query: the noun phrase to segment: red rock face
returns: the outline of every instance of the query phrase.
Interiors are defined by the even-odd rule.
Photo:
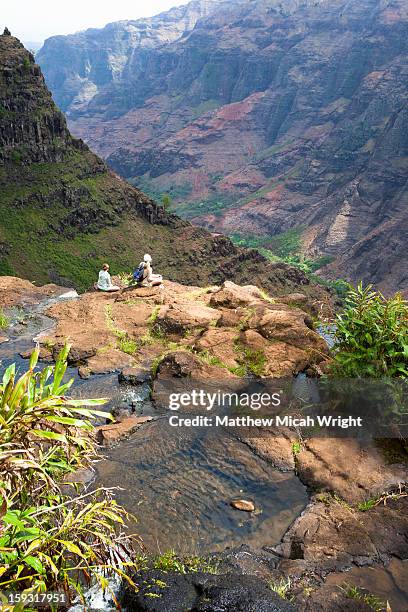
[[[92,72],[96,67],[92,60],[87,80],[96,87],[86,104],[78,105],[78,99],[63,101],[72,131],[101,153],[115,170],[155,196],[170,193],[178,213],[217,232],[272,236],[298,227],[304,251],[310,255],[331,255],[335,262],[325,271],[331,276],[375,282],[385,291],[408,290],[408,276],[401,264],[408,237],[408,207],[406,181],[408,167],[407,118],[406,106],[408,10],[405,0],[363,0],[349,4],[340,0],[275,3],[262,0],[236,2],[217,2],[183,34],[162,45],[110,47],[111,60],[104,64],[106,71],[122,61],[122,71],[102,84]],[[88,58],[92,35],[85,44],[83,35],[51,40],[38,57],[57,99],[74,83],[83,83],[76,72],[67,74],[62,84],[52,83],[55,57],[63,73],[73,64],[70,59],[72,52]],[[164,23],[151,26],[160,41]],[[165,27],[180,28],[170,15]],[[103,49],[103,36],[109,36],[101,30],[98,40]],[[61,44],[61,53],[50,53]]]

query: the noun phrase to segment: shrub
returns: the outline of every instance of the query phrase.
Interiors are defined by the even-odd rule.
[[[336,330],[334,336],[334,362],[332,368],[332,374],[344,377],[408,377],[408,303],[399,293],[388,299],[378,292],[374,291],[371,285],[364,288],[361,282],[356,289],[350,287],[346,296],[344,310],[335,318]]]
[[[71,400],[66,395],[73,382],[63,383],[67,367],[66,361],[70,346],[65,346],[54,367],[48,366],[42,371],[35,371],[39,353],[38,347],[31,357],[28,371],[16,380],[15,364],[7,368],[0,385],[0,590],[39,592],[54,590],[82,594],[83,588],[92,580],[98,581],[102,588],[108,588],[107,576],[111,573],[126,577],[124,569],[133,565],[129,560],[131,552],[130,538],[117,531],[128,515],[110,496],[110,491],[102,489],[86,493],[80,491],[79,484],[71,484],[71,493],[67,495],[66,475],[89,465],[96,452],[92,421],[97,416],[108,417],[107,413],[96,410],[92,406],[103,404],[104,400]]]
[[[165,211],[169,210],[172,204],[172,200],[170,196],[167,194],[163,194],[162,198],[161,199],[162,205]]]
[[[7,316],[4,313],[3,309],[0,306],[0,329],[2,329],[4,330],[8,328],[9,324],[9,320]]]

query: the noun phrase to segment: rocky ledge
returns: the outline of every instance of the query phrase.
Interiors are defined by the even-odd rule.
[[[255,551],[244,545],[216,557],[217,575],[198,574],[178,575],[146,571],[134,578],[142,585],[166,583],[166,589],[155,598],[141,590],[136,594],[124,592],[124,603],[141,610],[177,609],[183,606],[193,610],[234,610],[257,611],[300,610],[304,612],[370,610],[370,591],[377,594],[393,612],[407,610],[408,558],[408,500],[405,485],[408,481],[406,443],[396,440],[364,442],[348,439],[300,439],[295,432],[283,428],[277,437],[246,437],[243,441],[258,455],[282,470],[293,471],[309,489],[311,496],[308,506],[287,531],[279,545]],[[296,295],[277,300],[253,286],[241,287],[227,281],[220,287],[196,288],[166,282],[164,288],[125,289],[119,294],[86,293],[75,299],[54,304],[46,312],[56,320],[54,331],[41,339],[42,359],[53,360],[64,341],[71,341],[70,363],[79,366],[82,377],[108,371],[119,371],[119,381],[137,385],[147,381],[191,376],[205,381],[211,378],[234,380],[243,375],[281,377],[299,373],[318,374],[330,358],[326,344],[313,329],[312,306],[304,296]],[[36,303],[65,292],[54,285],[38,289],[25,280],[3,278],[0,284],[0,306]],[[143,419],[126,415],[119,423],[119,430],[108,426],[99,431],[100,442],[110,445],[143,425]],[[348,585],[356,585],[361,588],[350,593]],[[286,599],[279,599],[273,589],[277,589]]]
[[[184,286],[173,282],[166,282],[163,288],[125,288],[120,294],[85,293],[76,300],[55,304],[46,312],[56,320],[55,332],[42,340],[43,357],[54,357],[65,340],[72,344],[69,360],[71,364],[82,366],[81,372],[96,374],[112,371],[122,371],[121,377],[137,377],[153,368],[158,377],[189,376],[199,379],[213,378],[219,380],[251,374],[259,376],[276,377],[292,376],[302,372],[317,372],[321,364],[327,360],[328,348],[325,341],[313,330],[313,318],[305,309],[312,311],[313,307],[303,295],[286,296],[283,301],[269,296],[255,286],[239,286],[227,281],[222,286],[202,288]]]

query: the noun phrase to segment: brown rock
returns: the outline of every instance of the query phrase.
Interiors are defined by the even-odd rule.
[[[237,378],[225,368],[209,365],[201,360],[198,356],[186,351],[176,351],[166,355],[159,366],[158,375],[158,379],[185,378],[187,377],[199,380],[203,379],[212,380],[222,380],[228,378]]]
[[[206,328],[211,325],[215,325],[221,316],[219,312],[213,308],[191,301],[183,304],[176,304],[162,307],[157,317],[156,322],[162,329],[171,334],[184,334],[188,329]]]
[[[85,366],[80,366],[78,369],[78,374],[81,379],[89,379],[91,375],[91,370],[89,367]]]
[[[222,307],[218,309],[221,314],[221,316],[218,322],[218,327],[233,327],[237,328],[241,323],[245,317],[248,318],[249,310],[242,307],[235,309],[230,309]]]
[[[259,436],[255,437],[251,437],[245,436],[245,443],[253,449],[256,454],[270,462],[279,469],[286,471],[295,469],[295,463],[292,449],[292,445],[298,438],[296,433],[286,428],[276,429],[269,431],[263,427],[259,432]]]
[[[73,290],[72,289],[60,287],[53,284],[49,284],[39,287],[35,285],[27,280],[14,277],[0,276],[0,306],[3,307],[37,304],[47,297],[56,297]]]
[[[163,291],[160,287],[156,286],[157,287],[129,287],[125,288],[119,293],[115,299],[116,302],[125,302],[134,299],[144,299],[156,298],[162,295]]]
[[[252,305],[255,302],[257,302],[262,299],[261,294],[258,288],[251,286],[242,287],[230,281],[225,281],[222,287],[217,291],[211,295],[210,301],[210,305],[217,308],[220,307],[225,307],[231,309],[235,309],[239,307]]]
[[[253,330],[247,330],[240,335],[240,344],[247,347],[252,351],[262,353],[265,357],[265,362],[263,371],[263,375],[267,377],[278,378],[296,375],[304,370],[314,359],[310,353],[284,342],[270,342],[260,334]]]
[[[118,378],[119,382],[122,383],[136,386],[151,381],[151,371],[147,369],[138,367],[128,367],[130,368],[125,368],[119,373]]]
[[[309,313],[315,317],[318,313],[318,307],[309,297],[302,293],[291,293],[284,296],[279,297],[276,301],[280,303],[288,305],[297,307]]]
[[[270,340],[279,340],[302,349],[314,350],[316,354],[322,360],[328,353],[328,346],[324,339],[319,336],[319,334],[312,329],[312,322],[308,314],[297,308],[291,308],[284,305],[277,304],[275,305],[270,305],[264,308],[258,308],[249,322],[250,327],[257,330],[261,335]]]
[[[199,351],[207,351],[221,362],[229,367],[235,367],[239,364],[236,360],[237,352],[235,349],[235,343],[237,339],[237,331],[235,330],[224,328],[214,328],[206,331],[195,344],[195,348]]]
[[[67,361],[69,365],[82,365],[90,358],[96,355],[97,351],[95,347],[86,348],[78,346],[72,346],[69,352]],[[52,353],[55,360],[57,358],[60,352],[63,347],[63,344],[55,344],[52,349]]]
[[[143,416],[131,416],[121,421],[99,427],[97,431],[97,439],[100,444],[104,446],[110,446],[130,435],[146,422],[153,420],[153,417]]]
[[[232,507],[238,510],[246,512],[254,512],[255,510],[255,506],[253,502],[249,500],[240,499],[238,500],[232,500],[230,503],[231,507]]]
[[[87,364],[92,374],[99,375],[119,372],[122,368],[130,366],[134,363],[134,359],[132,356],[110,346],[108,350],[99,352],[93,357],[88,360]]]
[[[408,497],[388,501],[386,505],[379,505],[367,512],[360,512],[344,504],[333,501],[328,504],[314,500],[283,537],[282,544],[277,547],[277,551],[288,559],[303,559],[310,562],[324,562],[324,566],[332,571],[350,564],[356,561],[378,559],[383,554],[407,558],[408,554],[408,543],[406,538],[401,538],[401,534],[408,532]]]
[[[350,503],[355,504],[376,496],[408,480],[408,474],[407,469],[399,465],[386,465],[380,451],[371,443],[365,443],[352,439],[317,438],[306,441],[301,452],[297,458],[297,467],[300,478],[309,486],[320,491],[333,491]]]
[[[9,341],[9,338],[5,336],[0,336],[0,344],[1,344],[5,343]]]
[[[41,361],[47,362],[51,362],[54,360],[52,352],[49,348],[44,346],[40,346],[39,359]],[[34,349],[34,345],[33,348],[21,352],[20,355],[23,359],[30,359]]]

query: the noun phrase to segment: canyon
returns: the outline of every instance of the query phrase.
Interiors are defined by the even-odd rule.
[[[114,173],[82,140],[74,138],[68,130],[65,119],[54,103],[41,72],[33,57],[18,40],[6,31],[0,38],[0,274],[18,276],[42,283],[50,281],[84,290],[92,285],[103,262],[108,260],[114,272],[134,270],[147,251],[153,256],[154,263],[167,278],[191,284],[207,284],[231,279],[240,282],[256,282],[267,290],[280,287],[282,293],[289,293],[304,285],[306,291],[320,291],[301,271],[281,263],[270,263],[258,252],[235,247],[228,238],[211,233],[165,211],[162,207]]]
[[[385,292],[408,289],[408,278],[404,261],[408,236],[407,191],[407,52],[408,10],[405,0],[313,0],[282,2],[275,0],[221,2],[194,2],[150,19],[109,24],[105,29],[49,38],[37,57],[53,95],[67,116],[71,130],[97,151],[115,171],[158,199],[168,193],[177,213],[214,231],[245,238],[260,237],[266,247],[274,244],[273,238],[296,232],[297,250],[311,258],[326,257],[325,276],[374,283]]]

